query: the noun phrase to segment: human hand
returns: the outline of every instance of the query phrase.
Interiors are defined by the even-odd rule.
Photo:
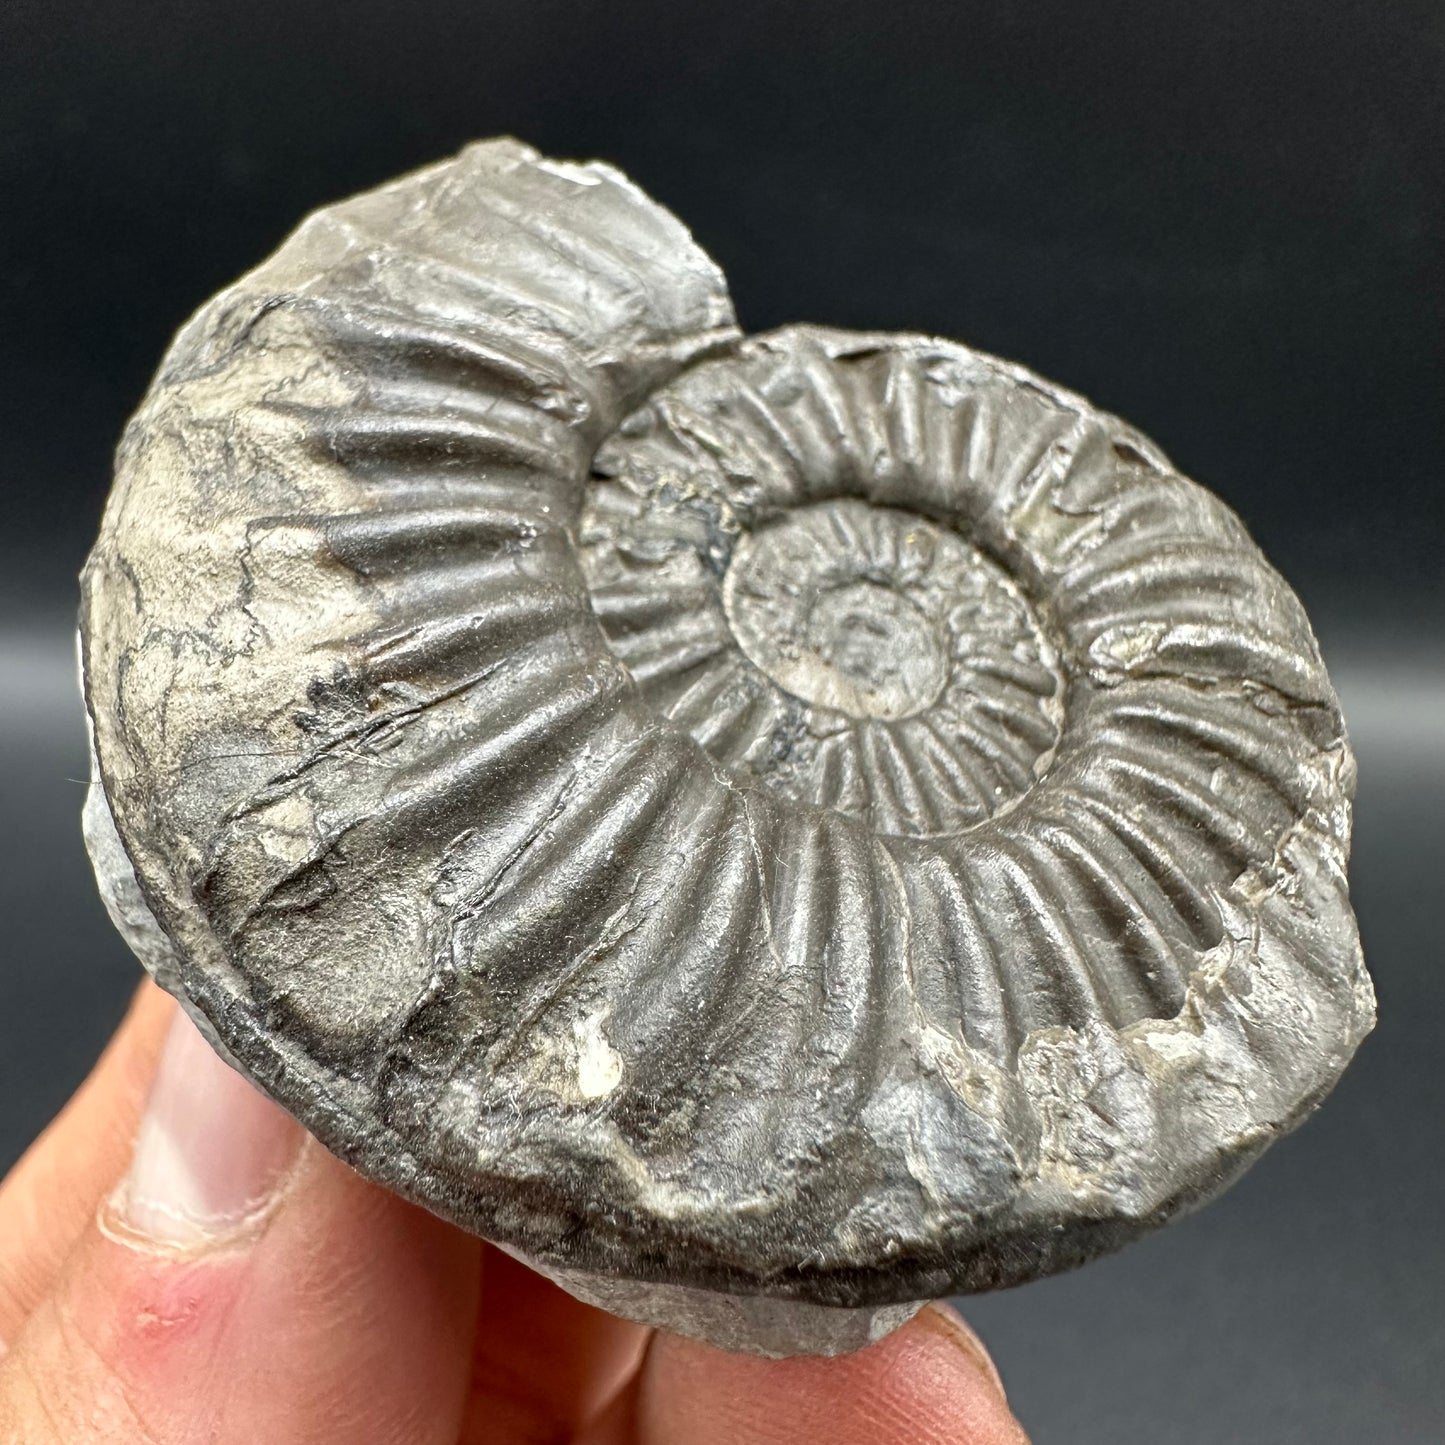
[[[220,1061],[165,994],[145,984],[109,1048],[75,1097],[0,1187],[0,1440],[6,1445],[198,1445],[304,1445],[582,1445],[756,1445],[821,1441],[829,1445],[1020,1445],[1024,1440],[984,1349],[953,1312],[936,1306],[870,1349],[839,1359],[770,1361],[735,1355],[619,1320],[580,1303],[503,1254],[357,1177]]]

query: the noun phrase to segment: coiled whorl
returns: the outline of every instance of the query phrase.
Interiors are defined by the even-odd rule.
[[[271,260],[206,306],[179,337],[120,450],[117,487],[84,581],[87,694],[106,804],[171,956],[165,977],[251,1075],[360,1169],[547,1268],[645,1284],[860,1308],[1010,1282],[1081,1262],[1213,1193],[1326,1092],[1369,1023],[1371,1004],[1344,887],[1352,765],[1338,709],[1304,613],[1231,513],[1128,427],[1025,371],[947,341],[800,327],[742,340],[719,273],[674,220],[608,167],[553,164],[514,142],[494,142],[311,217]]]

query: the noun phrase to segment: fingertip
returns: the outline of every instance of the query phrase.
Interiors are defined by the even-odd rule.
[[[462,1439],[569,1439],[597,1419],[637,1373],[651,1331],[582,1302],[493,1245],[483,1250],[482,1285],[467,1423]]]
[[[826,1440],[832,1445],[1024,1445],[1027,1439],[1008,1407],[997,1371],[978,1338],[950,1309],[930,1306],[897,1331],[858,1353],[829,1359],[811,1357],[771,1360],[727,1353],[677,1336],[658,1334],[648,1354],[639,1384],[637,1407],[640,1440],[649,1445],[775,1445],[806,1439]]]
[[[160,1445],[198,1440],[318,1445],[362,1440],[453,1445],[466,1398],[480,1243],[353,1174],[215,1056],[182,1016],[169,1026],[125,1180],[92,1217],[53,1285],[29,1315],[0,1371],[0,1414],[19,1411],[25,1429],[15,1438],[53,1440],[146,1438]]]
[[[18,1415],[25,1427],[15,1438],[55,1441],[144,1438],[158,1445],[205,1440],[224,1445],[265,1439],[271,1445],[339,1445],[361,1439],[395,1445],[453,1445],[465,1400],[475,1306],[477,1244],[419,1209],[364,1183],[318,1147],[309,1145],[277,1206],[255,1221],[206,1243],[174,1244],[130,1232],[94,1228],[83,1238],[54,1288],[29,1317],[0,1368],[0,1417]]]
[[[65,1259],[87,1227],[102,1196],[123,1169],[157,1057],[175,1011],[174,1001],[148,979],[136,989],[119,1027],[81,1087],[0,1184],[0,1338],[13,1338],[31,1311],[51,1287]]]
[[[991,1381],[1001,1398],[1006,1399],[1006,1392],[1002,1378],[992,1357],[981,1338],[955,1308],[946,1301],[935,1301],[925,1305],[912,1323],[917,1328],[937,1331],[945,1340],[971,1357],[978,1367]]]

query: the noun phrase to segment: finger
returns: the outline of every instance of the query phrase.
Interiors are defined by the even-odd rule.
[[[948,1306],[927,1306],[913,1321],[858,1353],[831,1359],[808,1357],[774,1360],[725,1353],[700,1343],[661,1333],[655,1337],[638,1378],[634,1424],[639,1445],[783,1445],[805,1440],[844,1445],[1028,1445],[1022,1429],[1009,1411],[998,1374],[978,1338]]]
[[[125,1167],[158,1054],[175,1006],[170,997],[148,981],[138,989],[116,1034],[82,1086],[0,1185],[0,1343],[12,1338],[40,1298],[50,1289],[61,1265],[89,1223],[102,1198]]]
[[[497,1249],[485,1250],[481,1300],[471,1388],[460,1445],[525,1445],[571,1439],[587,1422],[598,1416],[638,1369],[651,1331],[586,1305]]]
[[[117,1442],[300,1445],[395,1445],[454,1445],[464,1402],[476,1303],[478,1245],[463,1234],[362,1180],[304,1137],[298,1126],[220,1061],[179,1013],[167,1035],[127,1176],[83,1234],[50,1294],[36,1306],[0,1366],[0,1439],[43,1445]]]

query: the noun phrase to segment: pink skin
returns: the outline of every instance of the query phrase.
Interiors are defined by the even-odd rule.
[[[984,1348],[953,1313],[932,1309],[879,1345],[841,1360],[762,1361],[649,1332],[581,1305],[519,1265],[352,1174],[223,1064],[159,994],[146,988],[96,1072],[0,1189],[0,1351],[0,1441],[39,1445],[103,1442],[301,1445],[501,1445],[572,1441],[580,1445],[744,1445],[775,1441],[881,1445],[1015,1445],[1023,1440]]]

